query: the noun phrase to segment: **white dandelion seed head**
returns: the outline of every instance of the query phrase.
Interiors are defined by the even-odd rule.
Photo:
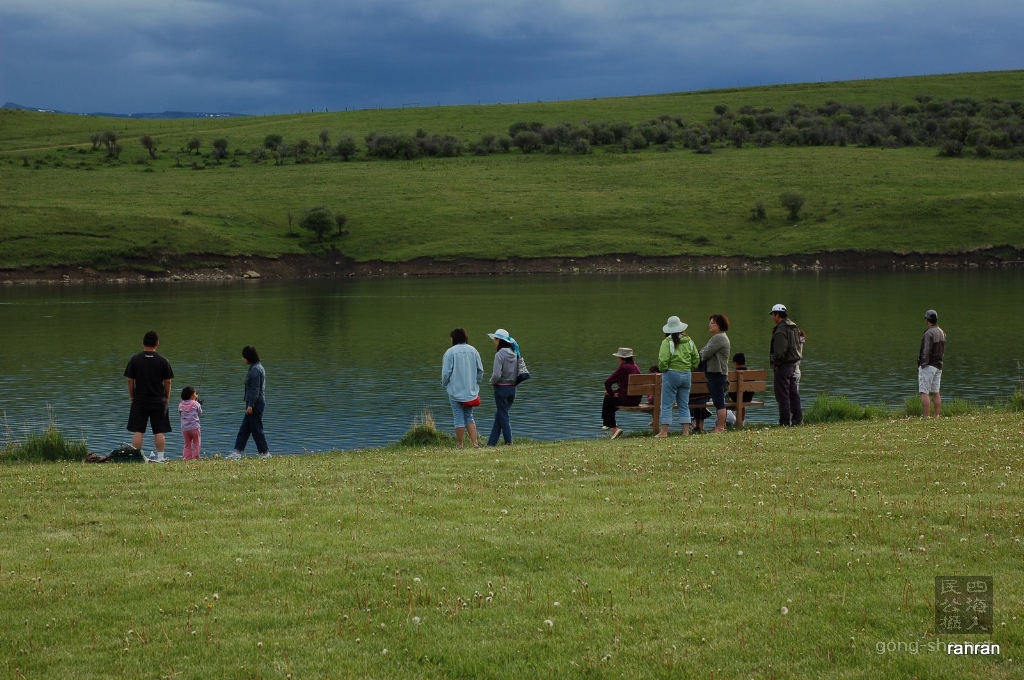
[[[413,580],[414,583],[417,584],[421,583],[421,579],[419,577],[415,577]]]
[[[214,593],[213,595],[213,599],[215,600],[219,600],[219,593]]]
[[[780,611],[782,615],[787,615],[789,612],[788,608],[784,606],[782,606]]]
[[[556,601],[552,603],[554,607],[558,607],[560,606],[560,602],[559,601]]]
[[[549,619],[544,619],[544,624],[549,628],[553,628],[554,624],[553,620]]]
[[[412,618],[412,622],[416,625],[420,625],[421,621],[421,620],[419,616],[415,616]]]

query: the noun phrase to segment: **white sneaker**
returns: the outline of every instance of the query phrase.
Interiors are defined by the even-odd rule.
[[[152,452],[147,456],[145,456],[145,461],[148,463],[164,463],[165,461],[162,454],[158,454],[157,452]]]
[[[602,426],[602,430],[607,430],[605,431],[612,429],[611,427],[604,425]]]
[[[238,460],[242,458],[241,454],[236,452],[232,452],[232,453],[225,455],[224,458],[230,460]]]
[[[614,428],[611,435],[611,439],[615,439],[621,436],[624,432],[623,430],[618,428]]]
[[[264,452],[266,453],[259,454],[259,457],[263,459],[268,459],[272,457],[272,454],[269,452]]]

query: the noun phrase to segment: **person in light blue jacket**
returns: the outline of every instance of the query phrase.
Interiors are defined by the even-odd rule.
[[[445,353],[443,357],[441,384],[447,391],[452,410],[458,448],[462,448],[465,434],[468,430],[470,440],[474,448],[479,448],[476,425],[473,416],[473,407],[480,404],[479,389],[478,385],[483,376],[483,368],[481,358],[477,350],[468,343],[468,337],[465,329],[460,327],[450,333],[452,345]]]

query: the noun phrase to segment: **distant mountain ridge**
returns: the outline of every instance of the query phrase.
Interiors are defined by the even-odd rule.
[[[224,118],[243,117],[249,114],[245,114],[226,112],[198,112],[166,111],[158,113],[139,113],[123,114],[103,112],[83,113],[57,110],[26,106],[11,102],[6,102],[1,108],[19,110],[100,117],[143,119],[170,119],[193,118]]]

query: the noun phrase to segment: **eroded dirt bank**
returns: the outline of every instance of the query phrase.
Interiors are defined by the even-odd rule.
[[[420,258],[403,262],[357,262],[338,253],[325,256],[287,255],[275,258],[245,256],[233,258],[217,257],[218,266],[195,265],[197,257],[128,263],[122,269],[101,269],[84,266],[0,270],[0,285],[101,282],[122,283],[169,281],[204,281],[250,279],[366,278],[377,277],[536,274],[640,274],[696,271],[715,272],[800,270],[829,271],[838,270],[1004,267],[1024,265],[1024,248],[1006,247],[978,249],[970,252],[937,254],[851,251],[774,256],[759,258],[700,256],[647,257],[628,254],[585,257],[513,258],[498,261],[466,258],[438,259]]]

